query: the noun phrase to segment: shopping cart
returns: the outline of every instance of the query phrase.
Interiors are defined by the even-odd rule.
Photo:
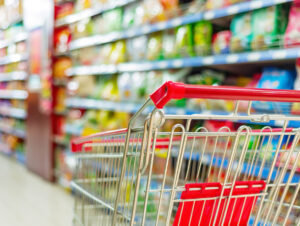
[[[127,129],[101,133],[73,140],[71,144],[76,160],[76,168],[72,184],[75,194],[75,210],[74,225],[206,225],[300,225],[300,178],[298,170],[300,159],[299,128],[290,128],[288,124],[300,122],[300,116],[293,116],[289,114],[277,114],[273,112],[260,112],[252,107],[271,103],[278,106],[282,103],[300,102],[300,91],[188,85],[180,83],[167,82],[152,94],[130,121]],[[200,114],[186,115],[176,115],[164,114],[161,109],[171,100],[184,98],[214,99],[235,101],[235,107],[232,113],[227,114],[204,111]],[[200,124],[208,120],[217,120],[219,128],[212,130]],[[140,120],[148,110],[152,101],[155,107],[144,120]],[[269,126],[254,128],[244,125],[255,124],[269,124]],[[234,122],[235,127],[224,122]]]

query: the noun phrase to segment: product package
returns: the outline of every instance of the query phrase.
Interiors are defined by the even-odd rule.
[[[164,59],[168,59],[175,58],[176,57],[176,53],[175,34],[174,30],[168,30],[164,32],[163,37],[162,49],[163,53],[163,57]]]
[[[268,67],[263,70],[263,71],[262,75],[257,85],[257,88],[278,89],[294,89],[295,71],[291,70],[286,70],[273,67]],[[289,114],[290,112],[290,108],[291,104],[290,103],[268,102],[257,101],[253,102],[253,108],[257,110],[258,111],[270,111],[276,113],[280,113]]]
[[[146,57],[147,53],[147,49],[145,48],[147,45],[147,36],[139,36],[134,38],[128,39],[126,41],[126,50],[127,60],[130,61],[135,61],[144,60]]]
[[[284,33],[287,23],[287,8],[283,5],[273,6],[259,9],[254,11],[252,15],[252,29],[253,35],[252,39],[251,48],[255,50],[260,49],[265,49],[271,47],[277,47],[280,43],[281,37]]]
[[[175,40],[177,56],[180,57],[185,57],[194,56],[193,45],[193,38],[192,25],[188,24],[190,25],[185,25],[178,28],[177,27],[176,36],[176,40]]]
[[[196,55],[200,56],[209,55],[211,52],[212,35],[213,31],[213,27],[211,22],[207,21],[202,21],[195,23],[193,26],[193,35],[194,41],[193,39],[194,48]]]
[[[293,5],[290,10],[288,26],[285,32],[284,39],[284,46],[286,47],[290,47],[300,45],[300,22],[299,24],[300,18],[300,5]]]
[[[110,57],[110,62],[111,64],[115,64],[122,63],[126,61],[126,44],[124,40],[120,40],[122,41],[118,41],[114,43],[113,43],[112,47],[112,51]]]
[[[230,27],[231,32],[232,36],[230,44],[230,48],[231,52],[239,52],[249,50],[252,39],[252,34],[251,17],[251,13],[242,13],[244,14],[239,14],[235,16],[232,20]]]
[[[111,32],[113,31],[117,31],[122,29],[123,9],[123,8],[117,8],[106,12],[102,15],[104,23],[102,24],[104,32],[105,33]]]
[[[223,31],[216,33],[213,37],[213,45],[212,43],[213,49],[213,54],[227,54],[230,52],[230,48],[231,32],[226,30],[227,31]]]
[[[158,60],[162,58],[162,34],[163,33],[160,32],[150,35],[148,42],[147,51],[147,59],[150,60]]]

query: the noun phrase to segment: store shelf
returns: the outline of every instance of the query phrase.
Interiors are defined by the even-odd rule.
[[[222,157],[217,157],[219,156],[212,157],[212,155],[208,154],[204,154],[202,157],[202,163],[207,165],[211,164],[211,160],[213,166],[220,167],[225,170],[228,169],[229,164],[229,160],[226,158],[222,159]],[[269,175],[270,171],[270,167],[268,166],[260,166],[258,163],[257,165],[251,167],[251,174],[257,177],[259,176],[260,170],[261,172],[261,178],[263,179],[267,179]],[[184,152],[184,157],[185,159],[198,160],[200,159],[201,155],[200,153],[193,153],[191,157],[189,152]],[[242,166],[241,168],[240,166],[241,173],[246,173],[250,170],[251,165],[245,162],[244,162]],[[279,176],[278,168],[275,167],[273,171],[271,176],[271,180],[273,181],[276,179],[277,173]],[[300,182],[300,174],[295,174],[292,179],[291,183],[296,183]],[[230,169],[236,170],[238,167],[239,162],[235,160],[232,164],[232,168]],[[290,174],[291,173],[287,172],[286,171],[284,179],[283,177],[283,182],[286,183]],[[172,156],[176,157],[177,153],[173,152]]]
[[[68,76],[79,75],[87,75],[106,74],[114,74],[118,72],[118,67],[114,65],[94,65],[92,66],[80,66],[71,68],[66,71],[66,75]]]
[[[101,100],[85,98],[66,98],[66,105],[68,108],[89,109],[93,109],[124,112],[130,113],[134,113],[138,111],[141,107],[143,103],[125,102],[117,102],[105,100]],[[204,111],[200,109],[193,109],[173,107],[165,107],[164,110],[165,114],[183,115],[201,114],[210,115],[228,115],[230,112],[220,111],[212,111],[206,110]],[[268,122],[258,123],[260,122],[254,122],[247,120],[236,120],[235,123],[250,124],[261,125],[275,127],[283,127],[283,121],[274,121],[272,120]],[[298,128],[300,127],[300,121],[290,121],[288,125],[289,127]],[[143,113],[146,114],[150,113],[153,110],[154,106],[150,106],[145,109]],[[81,131],[76,134],[81,133]],[[79,129],[74,129],[77,130]]]
[[[104,12],[115,8],[124,6],[136,1],[137,0],[117,0],[112,3],[105,6],[100,6],[84,10],[78,13],[72,14],[60,19],[56,20],[55,25],[55,27],[59,27],[71,24],[81,20],[87,18],[95,16]]]
[[[12,54],[5,57],[0,58],[0,65],[4,65],[8,64],[13,63],[24,61],[28,59],[28,54],[24,53],[22,54]]]
[[[159,70],[172,69],[190,67],[197,67],[217,65],[248,63],[248,64],[260,62],[278,62],[280,61],[297,59],[300,55],[300,47],[295,48],[283,49],[274,49],[270,50],[249,52],[230,54],[217,55],[213,56],[201,57],[196,57],[176,59],[165,60],[155,61],[147,61],[128,63],[124,63],[117,65],[103,65],[83,66],[79,66],[71,68],[65,73],[69,76],[80,75],[115,74],[113,73],[131,72],[142,71]]]
[[[0,82],[15,81],[19,81],[26,80],[27,76],[28,76],[27,72],[23,71],[13,71],[15,72],[5,73],[0,73]]]
[[[163,30],[174,28],[183,25],[197,22],[203,20],[212,20],[233,15],[254,10],[255,9],[262,8],[284,3],[292,2],[294,0],[255,0],[253,1],[248,1],[236,4],[226,7],[219,9],[211,10],[207,11],[175,18],[167,21],[154,24],[149,24],[141,26],[118,32],[113,32],[108,34],[100,35],[96,35],[88,37],[78,39],[70,43],[70,50],[73,50],[90,46],[98,45],[116,41],[118,40],[125,39],[148,34]]]
[[[0,125],[0,132],[7,133],[5,134],[10,134],[22,139],[25,139],[26,135],[26,134],[25,130],[20,129],[16,129],[11,127],[7,125]]]
[[[25,119],[27,115],[27,112],[23,109],[19,108],[15,108],[6,106],[1,107],[0,105],[0,115],[5,116],[21,119]]]
[[[24,90],[1,90],[0,88],[0,99],[16,99],[23,100],[27,99],[28,95],[28,92]]]
[[[0,43],[0,48],[4,48],[7,47],[12,44],[24,41],[28,38],[28,34],[25,32],[20,32],[10,39],[8,40],[1,40]]]

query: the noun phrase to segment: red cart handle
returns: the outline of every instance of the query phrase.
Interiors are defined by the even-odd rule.
[[[174,99],[191,98],[211,99],[234,100],[261,101],[288,102],[300,102],[300,91],[292,90],[266,89],[251,88],[247,88],[224,86],[218,86],[196,85],[190,85],[169,81],[165,83],[153,93],[150,96],[156,107],[160,109],[164,107],[170,100]]]

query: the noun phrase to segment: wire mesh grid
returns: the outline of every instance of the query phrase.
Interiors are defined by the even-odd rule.
[[[84,143],[82,147],[83,152],[77,153],[77,169],[73,184],[76,194],[75,218],[78,225],[261,225],[300,225],[300,205],[299,201],[300,177],[297,172],[300,159],[299,130],[287,127],[289,120],[299,120],[298,116],[293,116],[273,114],[252,114],[251,101],[248,107],[248,114],[238,114],[239,103],[234,112],[228,115],[165,115],[155,110],[150,117],[146,119],[145,127],[137,132],[124,133],[112,136],[96,137]],[[265,127],[260,129],[254,129],[249,126],[241,125],[234,129],[227,126],[222,126],[213,131],[203,126],[194,126],[207,119],[234,121],[238,120],[259,121],[273,120],[281,122],[282,128]],[[177,119],[182,120],[168,129],[164,125]],[[185,192],[196,192],[197,196],[184,196]],[[207,196],[198,196],[200,192],[212,192]],[[248,193],[251,189],[255,191]]]

